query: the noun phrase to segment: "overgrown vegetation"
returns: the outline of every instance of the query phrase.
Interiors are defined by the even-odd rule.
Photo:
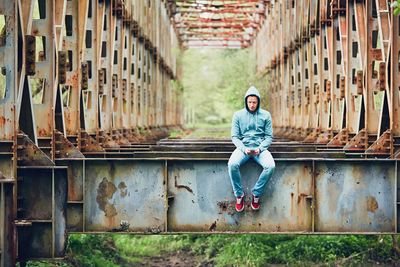
[[[190,49],[185,52],[183,60],[183,67],[184,73],[183,82],[185,107],[190,111],[194,110],[196,124],[200,123],[214,124],[229,123],[235,110],[243,108],[244,102],[244,95],[250,85],[254,85],[260,90],[263,99],[262,104],[263,108],[267,105],[266,92],[266,80],[256,75],[255,53],[250,49],[239,50],[195,49]]]
[[[400,0],[396,0],[392,2],[391,5],[391,7],[395,10],[392,12],[394,12],[393,14],[397,16],[400,14]]]
[[[213,266],[264,266],[268,264],[284,264],[301,266],[320,265],[330,266],[345,265],[385,264],[387,266],[398,266],[400,258],[392,248],[392,236],[358,236],[354,235],[338,236],[325,236],[263,235],[259,234],[237,235],[194,235],[146,236],[111,234],[96,235],[76,234],[70,236],[68,246],[66,259],[61,262],[32,262],[27,266],[129,266],[146,265],[146,260],[152,257],[179,251],[184,251],[199,256],[200,262],[193,262],[194,266],[198,264],[209,264]]]

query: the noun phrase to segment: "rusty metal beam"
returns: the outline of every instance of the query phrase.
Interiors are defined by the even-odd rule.
[[[170,11],[173,15],[176,31],[182,44],[186,47],[191,47],[199,45],[192,42],[190,33],[195,29],[208,29],[212,35],[220,37],[222,36],[218,29],[224,28],[233,30],[236,29],[241,30],[242,36],[246,36],[250,44],[255,36],[246,34],[250,30],[254,31],[254,35],[259,30],[265,18],[268,1],[216,1],[207,1],[192,3],[188,3],[184,1],[177,1],[169,5]],[[231,41],[237,41],[237,34],[223,34],[223,37]],[[205,41],[202,45],[215,46],[212,42]],[[249,44],[243,45],[232,45],[229,47],[239,47],[248,46]],[[200,37],[208,37],[208,34],[200,34]]]
[[[398,57],[398,26],[387,1],[376,0],[372,1],[327,1],[306,0],[291,2],[276,2],[267,12],[266,20],[257,37],[255,44],[259,72],[268,76],[271,100],[271,110],[276,131],[280,136],[300,141],[315,142],[349,150],[393,157],[396,150],[394,146],[395,138],[391,141],[399,121],[395,104],[399,101],[397,83],[397,67],[393,66]]]

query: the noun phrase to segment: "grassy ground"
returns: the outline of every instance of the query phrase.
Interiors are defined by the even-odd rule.
[[[30,262],[27,266],[165,266],[174,262],[174,266],[263,266],[271,264],[277,264],[301,266],[361,266],[370,265],[400,266],[400,258],[392,248],[392,236],[357,236],[353,235],[341,236],[302,236],[280,235],[258,235],[254,234],[244,235],[174,235],[143,236],[112,234],[94,235],[76,234],[70,236],[68,246],[66,260],[56,262]]]
[[[223,138],[230,138],[230,134],[231,126],[229,122],[224,124],[214,125],[204,124],[188,125],[183,129],[175,130],[170,133],[170,138],[195,138],[199,139],[210,138],[214,138],[218,139]]]

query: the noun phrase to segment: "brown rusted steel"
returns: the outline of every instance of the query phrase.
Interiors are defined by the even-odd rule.
[[[297,140],[307,134],[303,141],[328,143],[337,147],[354,148],[352,137],[362,140],[361,148],[365,150],[376,141],[388,138],[382,136],[389,129],[395,140],[399,133],[393,133],[398,124],[398,74],[399,40],[397,18],[393,16],[393,11],[388,2],[383,0],[361,1],[348,0],[344,1],[325,1],[308,0],[306,1],[282,2],[276,1],[267,12],[266,21],[259,32],[255,44],[257,56],[258,72],[268,76],[270,81],[269,88],[272,115],[276,132],[285,137]],[[388,157],[393,156],[395,149],[395,148],[380,150]],[[356,149],[360,151],[360,143]],[[285,129],[284,133],[278,129]]]
[[[84,158],[83,154],[66,138],[64,137],[63,133],[59,132],[60,131],[55,130],[54,136],[55,144],[55,154],[57,158]]]
[[[329,147],[343,147],[348,143],[349,139],[348,130],[346,129],[342,129],[338,134],[334,136],[334,138],[326,145]]]
[[[380,155],[385,155],[391,154],[391,151],[393,151],[393,142],[392,135],[390,130],[386,130],[379,138],[379,139],[374,142],[366,151],[367,154]]]
[[[80,144],[80,149],[82,152],[91,151],[104,151],[104,148],[91,136],[85,131],[81,131],[80,136],[80,140],[79,138]]]
[[[345,150],[362,151],[366,150],[368,147],[368,135],[366,129],[361,129],[358,134],[353,137],[346,145],[344,148]]]
[[[18,148],[17,157],[19,165],[26,166],[50,166],[54,165],[54,162],[34,143],[30,140],[28,136],[21,132],[18,135],[18,140],[17,144]]]
[[[241,48],[250,46],[253,42],[254,38],[264,21],[270,1],[262,0],[253,0],[249,1],[233,0],[220,2],[211,0],[195,3],[189,3],[185,1],[177,1],[169,4],[170,14],[174,21],[175,29],[177,32],[180,41],[184,47],[200,47],[198,46],[217,48],[225,47],[230,48]]]

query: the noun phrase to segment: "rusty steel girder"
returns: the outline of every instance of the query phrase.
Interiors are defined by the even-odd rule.
[[[395,190],[397,161],[391,160],[348,160],[276,159],[277,168],[262,200],[265,204],[259,212],[253,212],[248,206],[243,214],[234,211],[235,200],[232,192],[225,159],[191,159],[124,159],[110,159],[106,161],[97,159],[88,159],[81,161],[64,161],[74,172],[69,181],[67,212],[67,229],[72,232],[124,232],[147,233],[212,232],[317,233],[347,233],[351,232],[374,233],[378,232],[397,233],[396,194]],[[243,183],[247,196],[262,168],[251,161],[242,168]]]
[[[270,0],[253,0],[249,1],[233,0],[219,1],[209,0],[191,2],[183,1],[168,1],[169,5],[170,13],[173,18],[176,31],[183,46],[186,47],[237,48],[249,47],[253,42],[255,36],[263,23],[265,19],[266,11],[269,6]]]
[[[399,26],[388,1],[381,0],[355,1],[303,0],[305,1],[273,1],[272,8],[268,11],[266,21],[255,42],[258,64],[258,72],[268,75],[271,100],[271,109],[275,126],[278,132],[284,136],[293,138],[299,135],[308,142],[320,141],[334,146],[357,151],[367,151],[367,155],[384,155],[393,157],[397,149],[393,144],[400,137],[399,124],[399,84],[400,78],[398,65],[399,59]],[[297,130],[295,136],[288,133]],[[351,143],[361,143],[355,147]],[[383,146],[372,145],[385,143]]]
[[[117,148],[139,142],[164,137],[167,129],[182,124],[182,112],[181,90],[173,90],[171,80],[180,80],[181,71],[177,65],[177,58],[180,52],[178,36],[173,32],[166,0],[147,1],[137,0],[71,0],[16,0],[12,1],[0,0],[0,251],[0,266],[13,266],[16,260],[24,261],[28,258],[59,257],[63,255],[65,242],[65,204],[67,173],[64,167],[56,165],[56,158],[84,158],[83,153],[106,153],[105,148]],[[42,209],[47,212],[45,216],[32,214]],[[48,191],[43,196],[39,192],[42,186]],[[45,240],[44,244],[37,241]]]

